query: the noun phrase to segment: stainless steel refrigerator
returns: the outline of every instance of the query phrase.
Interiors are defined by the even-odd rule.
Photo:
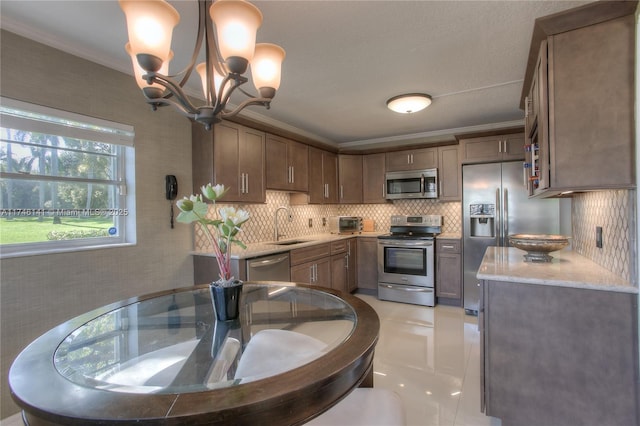
[[[466,165],[462,168],[463,180],[463,231],[464,235],[463,258],[464,309],[469,314],[477,315],[479,300],[479,282],[475,277],[487,247],[492,246],[509,246],[508,235],[517,233],[558,234],[560,226],[560,208],[558,199],[529,199],[524,183],[523,162],[513,162]]]

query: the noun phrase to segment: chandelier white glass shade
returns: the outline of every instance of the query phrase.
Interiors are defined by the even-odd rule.
[[[426,108],[431,104],[432,100],[430,95],[418,93],[411,93],[396,96],[391,98],[387,101],[387,107],[393,111],[400,113],[412,113],[420,111]]]
[[[169,63],[172,59],[171,41],[173,29],[181,19],[178,13],[166,0],[118,0],[126,17],[129,41],[125,47],[132,60],[135,78],[147,101],[155,111],[159,106],[172,105],[184,115],[201,123],[208,129],[223,118],[234,116],[248,105],[261,105],[268,108],[280,85],[282,63],[285,57],[285,51],[277,45],[265,43],[256,44],[256,33],[262,22],[262,15],[258,8],[244,0],[198,0],[199,17],[197,38],[191,60],[187,67],[179,73],[169,76]],[[196,107],[182,90],[195,68],[200,76],[206,104]],[[226,110],[230,96],[237,89],[248,97],[230,112]],[[258,95],[254,96],[238,87],[249,81],[244,75],[249,66]],[[206,62],[195,65],[204,40]]]

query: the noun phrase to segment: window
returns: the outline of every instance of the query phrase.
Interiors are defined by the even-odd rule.
[[[135,203],[132,189],[134,172],[133,127],[5,98],[0,98],[0,255],[4,257],[94,248],[123,244],[135,243]]]

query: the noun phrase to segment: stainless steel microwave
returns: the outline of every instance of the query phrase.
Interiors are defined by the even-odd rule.
[[[429,199],[438,197],[438,179],[437,168],[423,170],[409,171],[387,172],[385,176],[386,199],[404,199],[408,198],[415,199]]]
[[[340,234],[349,234],[360,233],[362,230],[362,217],[346,216],[333,216],[329,218],[329,229],[331,233]]]

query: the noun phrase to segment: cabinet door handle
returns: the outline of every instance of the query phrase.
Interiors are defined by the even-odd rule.
[[[508,152],[507,149],[507,140],[505,140],[503,141],[504,145],[504,151],[502,151],[506,154]]]
[[[241,173],[240,178],[240,193],[243,194],[244,194],[244,188],[245,182],[244,177],[244,173]]]
[[[292,184],[295,183],[295,171],[294,166],[291,166],[291,182]]]
[[[529,96],[525,97],[525,117],[526,119],[529,115]]]
[[[441,247],[444,249],[452,249],[455,247],[452,245],[442,245]]]
[[[345,255],[345,269],[349,270],[349,255],[347,255],[349,254]]]
[[[340,185],[340,199],[343,199],[344,197],[343,185]]]
[[[410,155],[411,154],[407,154],[407,164],[411,164]]]
[[[249,193],[249,177],[248,173],[245,173],[244,176],[245,183],[244,186],[244,193],[247,194]]]
[[[499,140],[498,143],[498,152],[501,153],[502,153],[502,141]]]

